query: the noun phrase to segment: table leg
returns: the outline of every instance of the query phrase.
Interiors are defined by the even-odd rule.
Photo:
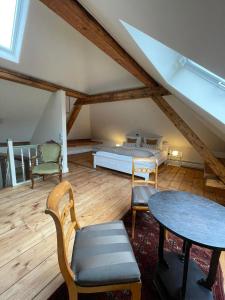
[[[165,229],[161,224],[160,227],[159,240],[158,255],[159,263],[165,267],[168,268],[168,264],[166,262],[164,258],[164,245],[165,233]]]
[[[211,290],[214,283],[216,279],[217,270],[219,262],[219,258],[220,258],[221,251],[217,250],[213,250],[213,252],[211,258],[209,271],[208,275],[206,279],[202,279],[198,281],[199,284],[205,287],[210,290]]]
[[[185,254],[186,244],[186,240],[183,240],[182,253]]]
[[[185,299],[186,290],[187,280],[188,270],[189,258],[190,254],[191,242],[187,241],[184,242],[185,247],[184,252],[184,263],[183,276],[182,283],[181,294],[181,298],[182,300]]]
[[[183,240],[182,252],[179,256],[179,257],[182,262],[184,262],[185,252],[186,244],[186,240]]]

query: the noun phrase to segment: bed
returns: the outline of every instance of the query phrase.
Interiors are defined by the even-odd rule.
[[[162,150],[145,148],[146,147],[138,147],[134,146],[132,147],[122,146],[120,147],[105,147],[93,154],[93,167],[95,168],[98,166],[130,174],[132,174],[132,161],[133,157],[152,157],[157,159],[159,166],[167,160],[167,153],[168,153],[167,149]],[[139,163],[138,167],[146,167],[151,168],[154,166],[154,162],[150,163]],[[135,175],[143,178],[147,180],[149,175],[143,173],[139,174],[138,173]]]

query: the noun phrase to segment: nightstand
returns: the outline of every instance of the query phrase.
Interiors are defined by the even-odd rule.
[[[182,166],[182,152],[177,150],[169,150],[167,164],[169,165]]]

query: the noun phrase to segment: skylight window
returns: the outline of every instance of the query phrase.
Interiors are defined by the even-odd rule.
[[[195,73],[204,79],[215,85],[220,88],[225,89],[225,80],[200,65],[189,59],[185,57],[181,57],[179,61],[182,66],[186,68]]]
[[[0,0],[0,57],[11,61],[18,62],[19,60],[20,53],[26,20],[27,12],[28,8],[29,0]]]
[[[191,107],[195,107],[207,120],[212,120],[212,123],[220,128],[221,124],[219,123],[225,124],[224,104],[225,98],[225,80],[189,59],[150,36],[129,24],[124,21],[119,20],[152,65],[146,65],[146,70],[151,70],[151,72],[157,70],[158,72],[164,80],[168,86],[173,88],[173,93],[183,99],[190,101]]]
[[[16,8],[16,0],[6,1],[2,0],[4,1],[0,1],[0,43],[1,47],[5,47],[5,48],[9,49],[11,48],[12,40],[13,28],[15,16]]]

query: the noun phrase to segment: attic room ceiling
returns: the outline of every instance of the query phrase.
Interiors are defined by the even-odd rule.
[[[119,90],[143,86],[141,83],[91,43],[59,17],[41,3],[39,1],[31,0],[20,63],[16,64],[0,59],[0,65],[4,67],[70,87],[88,93],[97,93],[112,90]],[[96,1],[82,0],[81,4],[87,7],[91,12],[120,43],[153,77],[164,85],[166,85],[166,83],[148,59],[140,50],[124,28],[119,20],[130,19],[132,24],[140,22],[140,27],[143,26],[141,22],[150,22],[148,17],[144,18],[145,15],[143,10],[147,9],[149,13],[155,9],[154,13],[160,13],[160,9],[162,5],[162,0],[157,1],[150,1],[142,0],[141,3],[133,0],[113,1],[109,0],[105,1],[100,0]],[[151,28],[155,30],[152,36],[157,35],[158,29],[165,30],[166,29],[157,23]],[[221,132],[225,132],[225,129],[212,120],[212,124],[216,126]],[[205,120],[211,120],[205,112],[200,112]],[[178,97],[185,101],[182,97],[177,93]],[[196,111],[196,107],[189,105]],[[128,4],[129,9],[124,9]]]
[[[130,88],[144,86],[140,82],[95,46],[39,1],[34,0],[30,0],[30,2],[20,59],[18,64],[0,58],[0,66],[61,85],[84,92],[89,93],[104,92],[104,91]]]
[[[208,0],[193,0],[185,1],[175,0],[171,1],[163,0],[143,0],[139,1],[135,0],[78,0],[104,27],[143,67],[145,67],[143,58],[137,57],[134,46],[130,45],[129,39],[121,25],[119,20],[124,21],[135,27],[187,57],[193,60],[223,78],[225,78],[225,21],[224,17],[225,13],[225,0],[219,0],[212,1]]]
[[[219,117],[220,121],[214,116],[210,114],[210,110],[206,111],[191,101],[192,99],[179,90],[167,85],[167,80],[163,79],[161,70],[153,65],[154,60],[152,60],[153,49],[149,48],[149,55],[147,55],[136,41],[134,41],[128,32],[124,23],[132,25],[132,27],[154,39],[162,42],[165,46],[169,45],[174,51],[167,52],[165,56],[159,48],[156,55],[159,64],[164,65],[164,70],[171,71],[170,63],[175,60],[180,53],[204,66],[204,67],[225,78],[222,74],[225,74],[225,60],[223,59],[225,47],[225,35],[218,40],[218,27],[223,34],[225,30],[225,23],[223,15],[221,13],[216,14],[218,7],[213,10],[213,4],[202,0],[197,3],[192,0],[187,3],[176,1],[170,2],[163,0],[140,0],[142,1],[128,0],[119,1],[110,0],[106,1],[100,0],[78,0],[102,25],[139,64],[160,83],[165,86],[180,99],[201,116],[207,125],[225,140],[225,124],[221,121],[225,117]],[[225,2],[217,1],[221,11],[225,11]],[[206,20],[210,13],[210,23]],[[190,80],[186,88],[190,88]],[[221,101],[220,109],[224,106]],[[211,47],[206,47],[209,42]],[[184,79],[183,85],[186,84]],[[213,102],[212,96],[210,101]],[[221,56],[222,62],[220,61]]]

